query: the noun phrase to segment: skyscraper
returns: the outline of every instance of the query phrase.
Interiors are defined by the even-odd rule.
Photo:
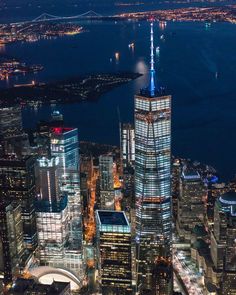
[[[18,274],[20,270],[20,266],[23,267],[21,260],[24,251],[23,238],[23,229],[21,215],[21,208],[20,203],[15,201],[5,200],[1,198],[0,201],[0,270],[4,275],[4,284],[7,285],[11,283],[14,276]]]
[[[65,248],[69,238],[69,224],[68,213],[67,198],[68,197],[64,196],[59,199],[51,202],[45,198],[41,199],[38,199],[35,203],[37,214],[38,245],[38,247],[40,258],[40,263],[43,265],[47,265],[55,267],[63,267],[64,265]]]
[[[129,295],[133,294],[132,292],[131,247],[131,229],[124,212],[120,212],[107,210],[96,210],[97,246],[99,277],[103,295]]]
[[[22,118],[21,111],[20,107],[13,106],[15,107],[0,108],[0,152],[7,153],[14,153],[20,156],[23,154],[27,154],[29,150],[29,142],[28,135],[23,131],[22,124]]]
[[[1,197],[6,200],[8,199],[18,201],[20,202],[22,209],[23,230],[24,234],[24,241],[25,247],[31,250],[35,250],[37,246],[36,216],[35,213],[34,201],[35,195],[35,174],[34,170],[35,162],[34,158],[30,156],[20,158],[10,155],[6,155],[0,159],[0,189]]]
[[[123,167],[132,166],[134,165],[135,157],[135,138],[134,140],[135,135],[134,126],[131,124],[122,124],[121,129],[121,141],[122,157]]]
[[[148,292],[152,292],[149,294],[172,294],[171,226],[171,173],[170,169],[171,165],[171,96],[166,94],[164,89],[156,86],[154,64],[153,39],[153,23],[151,23],[151,58],[150,81],[149,86],[145,89],[141,89],[140,94],[135,96],[135,187],[136,209],[136,239],[137,247],[136,251],[137,279],[137,286],[141,294]],[[168,274],[162,276],[165,281],[158,287],[152,288],[159,282],[155,280],[158,276],[152,274],[162,272],[164,268]]]
[[[211,256],[216,270],[219,274],[221,278],[219,284],[219,294],[227,294],[231,295],[236,294],[236,286],[235,282],[236,276],[236,244],[235,240],[236,234],[236,192],[229,192],[224,194],[218,198],[215,204],[214,215],[214,225],[213,230],[211,234]]]
[[[101,209],[108,209],[113,210],[114,208],[114,197],[115,199],[114,192],[113,169],[113,157],[109,155],[103,155],[99,157],[99,162],[100,182],[100,197]]]
[[[79,153],[78,132],[77,128],[56,127],[51,129],[51,156],[57,157],[59,159],[58,168],[58,178],[60,191],[63,193],[65,192],[68,196],[68,208],[70,223],[70,237],[73,241],[77,240],[76,244],[82,244],[82,226],[81,209],[80,188],[79,165]]]
[[[58,175],[60,186],[62,191],[73,191],[77,187],[79,190],[79,164],[78,141],[78,130],[75,128],[56,127],[51,129],[51,156],[58,157],[59,161],[59,175]]]
[[[68,221],[69,225],[69,239],[64,253],[64,257],[67,268],[81,275],[83,271],[82,256],[83,251],[82,248],[82,214],[81,207],[80,188],[79,165],[79,153],[78,130],[77,128],[60,127],[55,127],[51,129],[50,139],[51,143],[50,147],[51,155],[59,159],[58,168],[58,173],[59,189],[63,196],[66,195],[68,201],[66,209],[69,217]]]
[[[180,191],[177,203],[177,221],[176,225],[179,236],[187,240],[191,241],[191,235],[193,228],[197,225],[204,224],[204,218],[206,211],[204,200],[206,199],[207,193],[207,189],[198,171],[185,168],[182,173],[180,184]]]

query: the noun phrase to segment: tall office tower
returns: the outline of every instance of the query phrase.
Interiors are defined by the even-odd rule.
[[[51,129],[51,156],[58,157],[59,161],[59,178],[61,190],[69,192],[79,188],[79,164],[78,141],[78,132],[77,128],[56,127]]]
[[[1,148],[3,153],[15,153],[19,156],[26,153],[29,149],[29,143],[28,136],[27,134],[23,132],[22,125],[22,120],[21,109],[18,107],[9,107],[7,108],[0,108],[0,142]]]
[[[236,278],[236,245],[235,241],[236,233],[236,192],[229,192],[219,197],[215,204],[214,217],[214,224],[213,231],[211,235],[211,255],[215,268],[218,273],[222,273],[220,284],[220,290],[219,294],[227,294],[231,295],[236,294],[236,286],[235,282]]]
[[[39,246],[40,264],[56,267],[65,267],[70,270],[79,275],[83,272],[82,257],[82,250],[81,252],[82,240],[81,225],[75,217],[70,215],[69,208],[68,197],[66,192],[61,193],[58,183],[58,158],[51,157],[50,159],[44,158],[39,159],[36,170],[37,180],[37,199],[35,204],[37,215],[38,243]]]
[[[133,294],[132,291],[131,250],[131,231],[129,223],[124,212],[120,211],[98,210],[96,213],[97,244],[99,278],[103,295],[126,295]]]
[[[136,252],[137,276],[137,287],[140,293],[150,292],[150,294],[172,294],[172,255],[171,250],[172,246],[171,221],[171,173],[170,169],[171,165],[171,96],[166,94],[163,88],[157,87],[155,81],[154,59],[153,46],[153,23],[151,23],[151,58],[150,81],[149,87],[140,91],[140,94],[135,96],[135,187],[136,209],[136,238],[137,248]],[[165,283],[160,285],[161,289],[157,287],[158,293],[153,290],[153,285],[156,285],[155,278],[152,274],[154,270],[157,272],[159,268],[163,268],[163,262],[171,272],[166,277]]]
[[[36,189],[38,198],[42,200],[44,199],[47,200],[51,203],[58,200],[59,196],[60,196],[60,192],[58,180],[58,165],[59,161],[58,158],[50,157],[52,158],[48,159],[44,157],[38,159],[36,169],[36,174],[37,184]]]
[[[68,204],[67,208],[69,217],[69,240],[65,252],[64,261],[69,269],[81,275],[83,274],[82,253],[83,252],[82,245],[82,215],[80,191],[79,159],[79,153],[78,132],[77,128],[55,127],[51,129],[51,156],[57,157],[59,159],[58,168],[58,178],[60,191],[68,196]]]
[[[4,279],[3,279],[5,286],[12,283],[13,277],[20,273],[20,266],[22,267],[21,259],[24,252],[23,237],[23,229],[21,215],[21,207],[19,202],[7,200],[0,198],[0,270],[4,275]]]
[[[135,139],[134,128],[133,124],[125,123],[121,125],[121,154],[123,173],[123,205],[126,211],[130,213],[129,215],[131,219],[131,214],[135,215],[135,210],[132,211],[135,207],[134,181],[134,174],[135,152]]]
[[[1,197],[5,200],[9,199],[19,201],[21,205],[22,209],[23,230],[24,234],[24,241],[25,247],[31,250],[35,250],[37,246],[36,216],[35,213],[34,201],[35,195],[35,174],[34,170],[35,162],[34,158],[30,156],[19,158],[17,158],[11,155],[0,158],[0,191]]]
[[[207,188],[201,178],[201,177],[197,171],[193,170],[184,169],[181,176],[180,185],[180,192],[179,197],[177,203],[177,230],[179,235],[187,240],[191,240],[191,233],[193,229],[196,225],[200,225],[204,223],[204,218],[206,214],[206,206],[205,206],[207,195]]]
[[[51,155],[59,159],[59,164],[58,175],[60,190],[67,193],[68,197],[68,205],[70,224],[70,238],[75,242],[81,246],[82,238],[82,222],[81,209],[80,188],[79,165],[79,151],[78,136],[78,132],[77,128],[56,127],[51,129]]]
[[[101,209],[108,209],[113,210],[114,208],[114,197],[115,199],[114,190],[113,169],[113,157],[109,155],[101,155],[99,158],[99,162],[100,182],[100,197]]]
[[[131,124],[122,124],[121,129],[121,145],[122,151],[121,151],[123,167],[132,166],[134,166],[135,158],[135,135],[134,126]]]
[[[67,197],[63,196],[51,202],[45,198],[38,198],[35,203],[37,218],[38,242],[38,246],[40,258],[40,263],[43,265],[48,265],[54,267],[64,267],[64,254],[66,245],[69,239],[69,218],[67,204]]]
[[[63,115],[59,113],[61,112],[55,111],[51,114],[51,119],[48,121],[40,121],[38,122],[36,132],[35,132],[33,140],[34,144],[34,151],[37,155],[43,157],[41,156],[49,157],[51,153],[50,152],[50,135],[51,129],[55,126],[60,127],[64,126]]]

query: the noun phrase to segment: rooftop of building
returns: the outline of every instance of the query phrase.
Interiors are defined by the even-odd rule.
[[[74,130],[76,130],[76,128],[66,127],[54,127],[50,129],[52,130],[51,131],[53,134],[60,135],[70,132]]]
[[[140,89],[140,92],[135,96],[145,98],[149,100],[154,100],[159,99],[163,97],[170,96],[166,91],[167,90],[163,87],[159,87],[155,89],[154,94],[153,96],[151,93],[149,87],[144,88]]]
[[[134,129],[134,124],[130,123],[122,123],[122,126],[123,130],[126,129]]]
[[[129,226],[129,224],[126,217],[124,212],[122,211],[114,211],[98,210],[97,213],[99,220],[100,224],[103,225],[107,225],[124,226]]]
[[[201,178],[199,173],[198,172],[198,171],[191,169],[184,169],[182,173],[182,176],[184,180],[200,180]]]
[[[39,199],[35,199],[34,203],[36,211],[38,212],[49,213],[60,213],[66,208],[68,203],[68,199],[67,195],[63,196],[60,196],[59,199],[51,202],[48,201],[50,200]]]
[[[230,192],[228,192],[224,194],[221,196],[220,196],[219,200],[222,204],[227,205],[236,205],[236,192],[232,191]]]

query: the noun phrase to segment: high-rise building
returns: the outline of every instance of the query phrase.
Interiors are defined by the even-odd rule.
[[[133,125],[128,123],[129,124],[122,124],[121,129],[121,147],[122,151],[121,151],[123,167],[132,166],[134,166],[135,158],[135,134],[134,127]]]
[[[121,125],[121,155],[123,174],[123,208],[130,213],[130,217],[134,211],[134,209],[132,213],[131,211],[135,208],[135,204],[134,181],[134,174],[135,152],[135,136],[134,125],[129,123],[125,123]]]
[[[180,182],[180,189],[179,196],[177,202],[177,229],[179,236],[184,238],[187,240],[191,240],[191,233],[193,229],[196,225],[204,224],[204,218],[206,214],[206,210],[205,201],[207,197],[207,188],[204,184],[203,180],[202,180],[200,175],[196,170],[183,169]]]
[[[7,199],[18,201],[20,202],[22,209],[23,230],[24,234],[24,241],[25,247],[31,250],[35,250],[37,246],[36,214],[35,213],[34,200],[36,192],[35,189],[35,161],[33,157],[29,156],[18,158],[12,155],[11,155],[0,158],[0,189],[1,197],[5,200],[9,200]]]
[[[50,202],[44,198],[42,199],[38,199],[35,204],[37,215],[38,244],[39,253],[40,257],[40,263],[43,265],[48,265],[54,267],[64,267],[64,258],[65,248],[67,243],[69,239],[69,219],[67,202],[67,197],[63,195],[59,200],[55,200]]]
[[[150,81],[149,87],[141,90],[139,94],[135,96],[135,187],[136,209],[136,238],[137,248],[136,252],[137,276],[137,286],[140,293],[151,292],[150,294],[172,294],[172,276],[171,257],[172,239],[171,229],[172,225],[171,200],[171,102],[171,96],[166,94],[164,89],[156,86],[155,79],[153,41],[153,23],[151,23],[151,58]],[[169,269],[170,273],[165,278],[165,283],[161,283],[161,288],[155,288],[158,292],[153,291],[153,285],[157,284],[153,275],[153,268],[157,273],[159,268],[163,268],[163,261],[165,265],[170,265]]]
[[[236,192],[228,192],[218,198],[215,204],[214,217],[214,225],[213,230],[211,236],[211,255],[216,271],[221,274],[220,287],[220,294],[227,294],[231,295],[236,294],[236,286],[235,282],[236,276],[236,245],[235,241],[236,233]]]
[[[22,118],[21,111],[20,107],[13,106],[15,107],[0,108],[0,151],[3,153],[16,153],[19,157],[23,154],[27,154],[30,148],[29,143],[28,135],[23,132],[22,123]]]
[[[79,179],[79,155],[78,148],[79,150],[78,137],[78,132],[77,128],[55,127],[51,129],[51,156],[57,157],[59,159],[58,168],[59,166],[58,172],[58,176],[60,188],[61,191],[65,191],[73,195],[76,190],[78,192],[80,188]],[[68,197],[69,205],[73,198]]]
[[[124,212],[120,211],[98,210],[96,213],[97,244],[99,279],[101,284],[102,294],[107,295],[128,295],[132,294],[132,278],[131,245],[131,229]]]
[[[109,155],[101,155],[99,158],[99,162],[100,182],[100,199],[101,209],[108,209],[113,210],[114,208],[114,197],[115,199],[114,190],[113,169],[113,157]]]
[[[58,168],[58,176],[60,191],[66,193],[68,196],[68,208],[70,223],[70,239],[72,243],[76,242],[81,248],[82,242],[82,217],[81,210],[80,187],[79,164],[79,153],[78,132],[77,128],[55,127],[51,129],[51,155],[59,159]]]
[[[67,207],[69,219],[68,221],[69,227],[69,239],[64,254],[64,261],[67,268],[82,276],[83,271],[82,255],[83,251],[82,246],[82,215],[80,191],[79,159],[79,151],[78,132],[77,128],[55,127],[50,130],[51,132],[50,139],[51,143],[50,147],[51,151],[51,156],[57,157],[59,159],[58,168],[58,172],[59,188],[62,195],[66,195],[68,202]]]
[[[23,234],[23,229],[21,215],[21,207],[19,202],[7,200],[0,198],[0,271],[2,271],[4,275],[4,279],[3,280],[5,285],[11,284],[14,276],[20,273],[20,266],[22,266],[21,257],[24,251]]]
[[[108,190],[113,190],[114,183],[113,178],[113,157],[109,155],[103,155],[99,157],[99,161],[100,179],[100,186],[101,190],[105,190],[110,191]]]

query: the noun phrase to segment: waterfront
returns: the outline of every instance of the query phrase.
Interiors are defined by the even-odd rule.
[[[234,156],[236,141],[234,129],[236,119],[234,114],[236,86],[234,81],[236,76],[236,42],[232,42],[235,38],[236,26],[231,24],[212,24],[211,28],[206,28],[204,23],[168,23],[164,30],[158,28],[158,24],[155,24],[155,45],[160,47],[160,57],[156,56],[157,60],[156,64],[158,77],[173,96],[173,133],[172,146],[174,154],[192,158],[212,165],[218,169],[221,175],[228,178],[234,176],[236,162]],[[31,75],[8,81],[9,85],[18,82],[28,82],[35,78],[39,81],[53,81],[70,77],[80,74],[104,72],[127,71],[146,73],[149,65],[148,55],[149,49],[148,23],[106,23],[98,22],[81,24],[89,31],[82,34],[49,40],[42,40],[38,42],[21,44],[13,44],[5,47],[5,53],[24,60],[28,63],[42,64],[45,70],[36,75]],[[121,117],[125,121],[133,120],[133,95],[146,83],[147,75],[144,76],[112,91],[103,96],[98,103],[87,103],[59,106],[58,109],[64,114],[66,124],[78,127],[80,132],[80,139],[96,141],[104,143],[118,144],[119,139],[118,130],[118,105]],[[38,119],[47,119],[51,111],[56,106],[45,106],[37,109],[29,108],[23,110],[25,128],[33,127]],[[136,43],[133,51],[128,45],[132,42]],[[119,52],[119,58],[115,57],[115,52]]]
[[[153,1],[147,0],[138,1],[134,0],[111,0],[108,2],[104,0],[85,0],[81,1],[67,0],[66,2],[62,0],[50,0],[52,1],[44,0],[36,0],[32,1],[28,0],[9,0],[6,2],[0,2],[0,17],[1,23],[8,22],[31,20],[43,13],[47,12],[47,13],[55,15],[64,15],[69,16],[75,14],[80,14],[89,10],[93,10],[102,15],[110,15],[128,12],[149,11],[159,9],[170,9],[190,6],[194,7],[219,6],[226,4],[234,4],[234,0],[204,0],[206,1],[198,0],[184,0],[180,1],[176,0],[157,0]]]

